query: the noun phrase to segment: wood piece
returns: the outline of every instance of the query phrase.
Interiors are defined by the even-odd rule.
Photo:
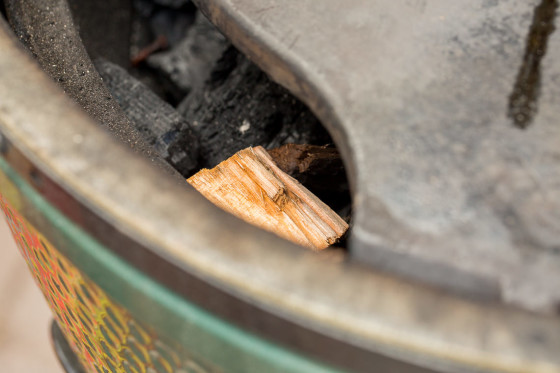
[[[264,148],[259,146],[242,150],[212,169],[203,169],[187,180],[192,185],[202,194],[216,205],[248,222],[296,243],[317,250],[321,250],[335,243],[347,231],[348,225],[339,216],[297,181],[282,171],[274,162]]]

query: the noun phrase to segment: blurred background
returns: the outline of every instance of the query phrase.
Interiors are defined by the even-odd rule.
[[[59,365],[50,341],[50,331],[51,313],[44,298],[29,272],[25,262],[21,256],[13,240],[3,215],[0,215],[0,368],[1,372],[20,373],[62,373],[63,369]]]

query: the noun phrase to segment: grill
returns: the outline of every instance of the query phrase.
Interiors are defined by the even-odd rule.
[[[3,1],[12,25],[0,18],[0,204],[21,252],[53,312],[55,347],[66,369],[89,372],[287,372],[363,371],[400,372],[560,372],[559,280],[558,169],[557,99],[560,95],[557,38],[554,28],[557,1],[522,4],[505,0],[450,4],[444,1],[350,2],[341,10],[339,2],[224,0],[175,1],[7,1]],[[255,145],[277,146],[292,140],[313,143],[335,142],[343,158],[354,202],[351,208],[345,177],[341,177],[341,192],[329,197],[341,214],[352,214],[352,228],[346,248],[313,253],[241,221],[212,205],[184,182],[196,166],[211,167],[229,147]],[[146,44],[133,15],[143,10],[155,19],[155,3],[166,24],[174,24],[179,10],[185,12],[185,27],[204,36],[202,44],[223,51],[204,54],[219,67],[199,69],[210,77],[179,85],[174,74],[156,79],[146,69],[146,57],[165,72],[168,61],[152,53],[173,42],[173,32]],[[264,79],[263,108],[272,95],[285,120],[271,119],[257,106],[258,121],[236,120],[235,101],[223,103],[215,88],[225,71],[237,71],[246,81]],[[150,90],[141,92],[120,66],[128,66],[130,43],[147,46],[133,51],[138,77]],[[231,120],[215,133],[189,122],[190,114],[209,123],[226,110]],[[261,121],[269,124],[261,137],[246,137]],[[204,153],[225,132],[233,140]],[[176,83],[170,88],[157,83],[167,79]],[[160,119],[171,127],[150,127]],[[250,96],[252,84],[238,85]],[[184,146],[198,139],[200,149]],[[207,99],[197,110],[197,96]],[[96,61],[100,55],[114,62]]]

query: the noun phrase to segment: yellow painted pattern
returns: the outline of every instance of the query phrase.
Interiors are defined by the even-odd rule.
[[[87,278],[59,252],[38,232],[0,195],[0,206],[5,214],[14,238],[31,271],[43,293],[63,333],[88,373],[122,372],[127,373],[168,373],[207,372],[208,369],[186,356],[186,352],[176,346],[172,347],[158,339],[152,330],[133,319],[129,312],[113,302],[100,288]]]

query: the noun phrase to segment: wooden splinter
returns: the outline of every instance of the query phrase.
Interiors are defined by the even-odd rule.
[[[317,250],[321,250],[335,243],[348,229],[347,223],[308,190],[297,181],[279,169],[265,149],[259,146],[242,150],[212,169],[203,169],[187,180],[193,186],[208,199],[218,206],[250,223],[296,243]]]

